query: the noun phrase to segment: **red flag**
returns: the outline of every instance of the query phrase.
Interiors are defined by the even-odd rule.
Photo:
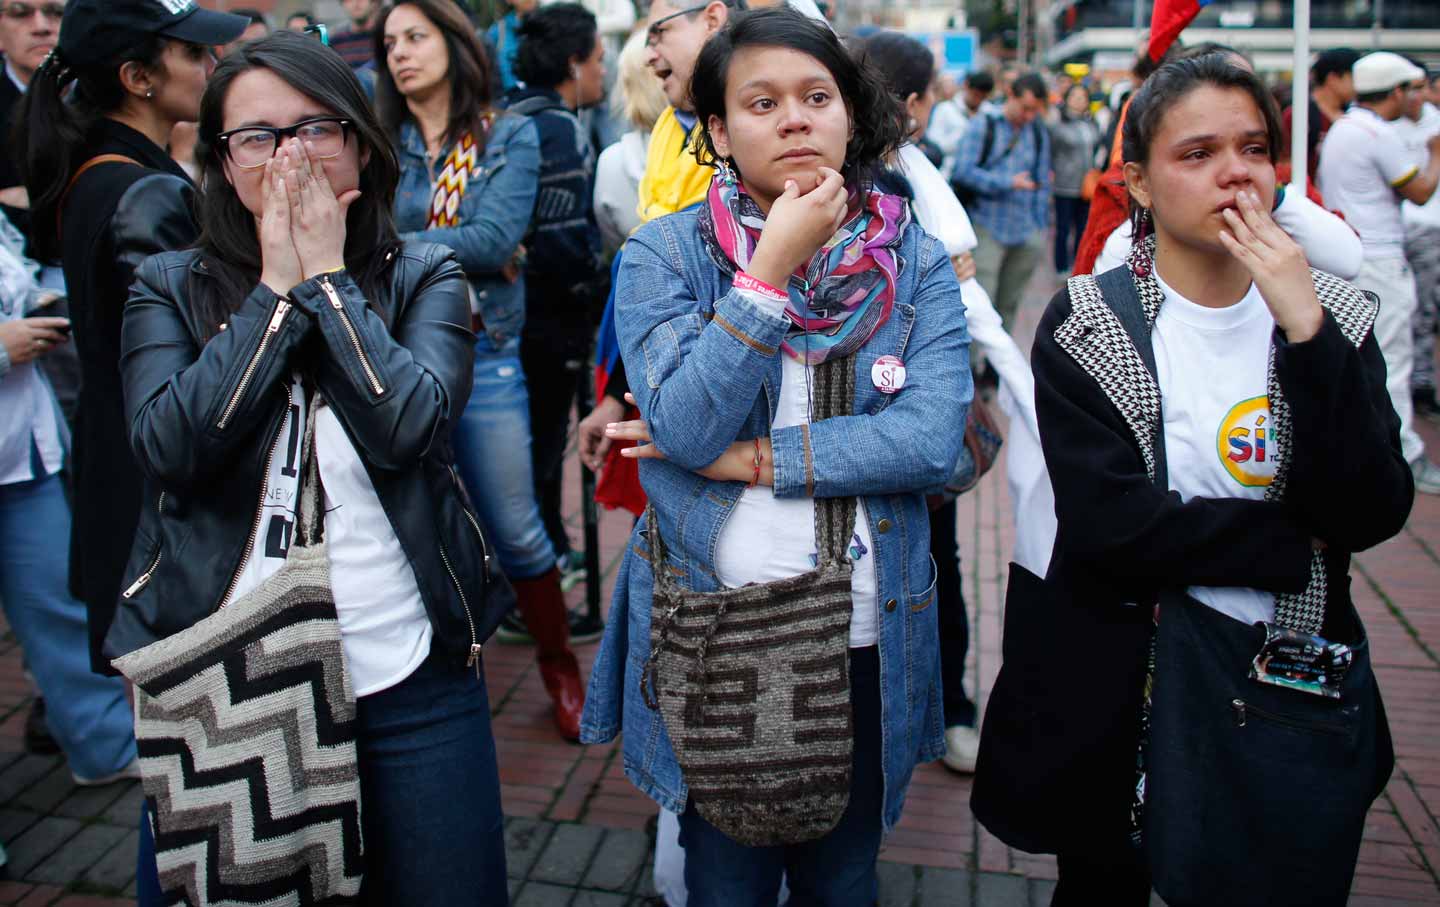
[[[1151,28],[1148,55],[1153,62],[1158,63],[1183,29],[1194,20],[1202,7],[1208,5],[1212,0],[1155,0],[1151,20]]]

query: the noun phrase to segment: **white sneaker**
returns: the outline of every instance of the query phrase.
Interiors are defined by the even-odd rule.
[[[93,778],[86,778],[72,772],[72,777],[76,786],[87,787],[99,787],[122,781],[137,780],[142,777],[139,760],[136,756],[125,766],[116,772]]]
[[[1416,492],[1426,494],[1440,494],[1440,468],[1423,455],[1411,465]]]
[[[946,729],[945,734],[946,751],[942,761],[947,768],[960,774],[974,774],[979,744],[978,729],[972,726],[956,725]]]

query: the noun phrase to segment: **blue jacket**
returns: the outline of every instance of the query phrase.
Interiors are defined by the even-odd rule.
[[[789,323],[734,291],[699,239],[695,209],[657,219],[636,232],[627,245],[617,280],[617,329],[632,388],[657,444],[669,460],[641,460],[640,479],[657,514],[670,565],[682,587],[707,592],[721,588],[714,572],[716,541],[745,484],[705,480],[692,471],[712,463],[734,440],[769,436],[774,452],[774,492],[779,497],[856,495],[863,499],[874,542],[878,587],[886,830],[896,824],[913,768],[944,753],[937,623],[925,491],[943,486],[959,453],[973,388],[968,361],[969,339],[958,284],[941,244],[911,223],[898,250],[904,262],[892,316],[857,354],[854,415],[771,431],[782,371],[778,350]],[[581,731],[585,743],[608,742],[623,730],[624,769],[632,782],[666,809],[682,812],[689,792],[659,714],[644,705],[638,680],[649,649],[653,577],[643,520],[630,539],[618,576],[605,636],[593,667]],[[872,387],[870,364],[886,353],[902,358],[909,372],[903,391],[888,397]]]
[[[427,167],[423,137],[411,118],[402,123],[397,149],[401,170],[395,205],[395,222],[404,240],[436,243],[451,247],[470,281],[488,335],[497,347],[510,338],[518,336],[525,321],[525,296],[523,278],[511,283],[499,272],[509,262],[529,227],[536,197],[540,165],[539,144],[535,128],[528,118],[500,115],[492,125],[480,166],[472,173],[459,210],[459,226],[426,230],[433,191],[433,178]],[[445,147],[436,163],[436,176],[450,150]]]

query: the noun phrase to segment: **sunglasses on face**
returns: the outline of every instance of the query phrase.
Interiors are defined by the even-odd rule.
[[[352,126],[351,120],[335,117],[308,119],[287,127],[246,126],[219,134],[217,139],[223,146],[228,157],[235,166],[243,170],[253,170],[264,166],[286,139],[294,137],[309,145],[312,159],[324,160],[336,157],[344,150],[347,134]]]
[[[663,26],[668,22],[676,18],[700,12],[707,7],[709,3],[705,3],[686,8],[674,13],[664,16],[650,24],[647,30],[646,46],[652,48],[658,44],[664,32]]]
[[[3,14],[6,18],[14,20],[24,20],[32,18],[38,12],[42,13],[45,18],[51,21],[58,22],[63,18],[65,8],[64,3],[56,2],[37,4],[22,2],[14,2],[3,5]]]

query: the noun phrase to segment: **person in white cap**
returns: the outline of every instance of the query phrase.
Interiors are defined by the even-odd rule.
[[[1417,205],[1407,201],[1402,206],[1402,216],[1406,233],[1406,257],[1415,275],[1418,301],[1412,322],[1415,349],[1411,380],[1411,395],[1416,415],[1440,422],[1440,406],[1436,397],[1436,374],[1434,350],[1437,318],[1440,314],[1440,191],[1436,191],[1424,205]],[[1391,123],[1391,127],[1412,154],[1423,159],[1426,153],[1426,144],[1440,132],[1440,109],[1427,99],[1431,83],[1440,85],[1440,72],[1430,78],[1417,80],[1406,97],[1406,107],[1401,117]]]
[[[1403,453],[1413,469],[1417,492],[1440,495],[1440,469],[1426,457],[1423,442],[1414,429],[1410,382],[1415,348],[1411,320],[1418,300],[1415,279],[1405,257],[1405,233],[1401,201],[1425,205],[1440,184],[1440,136],[1431,137],[1420,155],[1411,152],[1387,124],[1402,117],[1413,86],[1424,79],[1424,71],[1396,53],[1376,52],[1361,58],[1353,67],[1356,104],[1332,126],[1322,145],[1317,181],[1328,205],[1342,213],[1361,238],[1366,257],[1354,285],[1378,295],[1381,304],[1375,330],[1387,367],[1387,389],[1400,420]]]

